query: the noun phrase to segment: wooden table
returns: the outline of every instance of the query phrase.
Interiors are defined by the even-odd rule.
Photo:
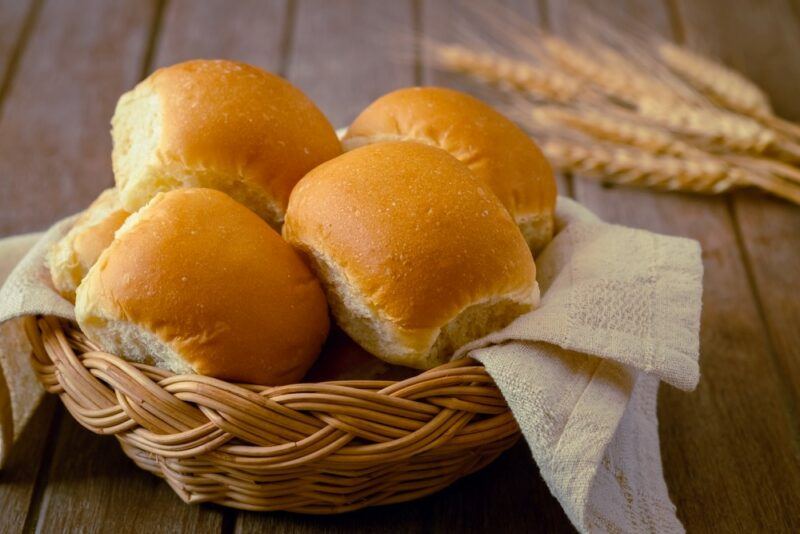
[[[0,0],[0,236],[42,229],[59,218],[82,209],[103,188],[111,185],[109,122],[117,97],[156,67],[195,57],[237,58],[283,74],[313,97],[336,125],[346,125],[361,107],[393,88],[417,84],[460,85],[459,79],[436,72],[421,55],[415,35],[444,40],[455,36],[454,14],[462,9],[458,2],[429,0],[362,1],[280,0],[235,2],[59,0]],[[658,400],[665,475],[679,515],[690,532],[800,531],[800,208],[754,192],[713,199],[600,186],[577,178],[561,177],[561,192],[581,201],[607,220],[700,240],[703,250],[705,277],[700,387],[690,395],[663,386]],[[572,531],[572,527],[543,482],[522,443],[491,466],[436,495],[416,502],[331,517],[314,517],[277,513],[241,513],[212,506],[184,506],[163,482],[138,470],[123,456],[113,438],[98,437],[79,427],[53,398],[46,399],[16,449],[10,468],[0,475],[0,531],[194,532],[419,531]],[[605,5],[628,9],[656,32],[717,55],[767,88],[779,113],[800,120],[800,4],[786,0],[616,0]],[[520,0],[503,2],[560,33],[573,2]]]

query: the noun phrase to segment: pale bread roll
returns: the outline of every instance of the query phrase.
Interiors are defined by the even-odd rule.
[[[434,87],[415,87],[397,90],[381,97],[368,106],[351,124],[343,141],[346,150],[372,143],[390,140],[412,140],[442,148],[467,165],[479,179],[490,188],[512,215],[533,251],[539,252],[551,239],[553,231],[553,216],[556,198],[556,185],[553,171],[541,151],[525,132],[504,116],[485,103],[471,96],[454,90]]]
[[[233,381],[272,385],[298,382],[313,363],[325,339],[329,325],[325,297],[318,281],[294,250],[258,216],[223,193],[209,189],[182,189],[160,194],[136,214],[131,215],[77,289],[76,317],[83,332],[106,351],[136,362],[153,364],[178,373],[197,373]]]
[[[151,199],[156,193],[182,187],[208,187],[223,191],[258,214],[275,228],[280,228],[290,192],[296,182],[313,167],[341,153],[341,146],[330,123],[309,98],[284,79],[247,64],[223,60],[193,60],[157,70],[119,100],[112,121],[113,152],[112,158],[115,177],[124,207],[133,212]]]
[[[54,244],[48,253],[46,260],[55,289],[65,298],[74,302],[77,287],[105,248],[113,241],[114,234],[127,218],[130,213],[121,207],[116,188],[104,190],[76,220],[73,226],[65,236]]]
[[[504,326],[539,302],[534,263],[523,236],[497,198],[462,164],[443,150],[412,142],[386,142],[359,148],[315,168],[298,183],[291,197],[283,231],[285,239],[309,256],[326,289],[330,305],[338,323],[352,338],[371,353],[391,363],[423,369],[445,362],[459,346]]]

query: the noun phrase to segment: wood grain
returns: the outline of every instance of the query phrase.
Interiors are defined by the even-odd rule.
[[[218,59],[229,59],[243,61],[273,71],[280,69],[287,29],[288,2],[284,0],[246,0],[233,3],[222,0],[198,2],[190,0],[172,0],[166,8],[157,46],[153,68],[161,67],[195,58]]]
[[[141,68],[140,61],[151,19],[152,3],[136,2],[127,5],[98,2],[65,1],[48,3],[43,7],[4,103],[4,112],[0,126],[0,174],[4,181],[4,193],[0,198],[0,235],[44,229],[57,219],[80,210],[105,187],[111,184],[109,120],[120,92],[137,79]]]
[[[43,462],[43,456],[48,446],[48,434],[51,430],[53,418],[59,401],[52,397],[46,397],[33,414],[15,443],[7,464],[0,473],[0,532],[17,532],[22,531],[31,509],[41,499],[41,491],[37,491],[37,481],[47,470],[48,462]]]
[[[665,387],[660,392],[659,418],[664,470],[671,496],[678,508],[678,515],[689,531],[779,531],[788,527],[789,506],[800,490],[800,474],[793,447],[793,424],[781,388],[779,374],[769,350],[769,338],[762,322],[742,258],[735,229],[724,198],[709,199],[628,189],[608,189],[589,181],[576,180],[576,197],[606,220],[699,240],[702,246],[705,270],[701,340],[701,383],[695,392],[687,394]],[[667,12],[661,4],[632,0],[615,2],[620,11],[636,12],[639,20],[665,35],[670,35]],[[551,25],[558,31],[566,31],[570,9],[576,5],[560,3],[550,3]],[[608,9],[609,17],[618,10]]]
[[[137,468],[122,452],[115,438],[97,436],[84,429],[71,417],[65,413],[58,431],[58,443],[52,459],[52,467],[35,526],[40,532],[127,532],[164,533],[181,532],[211,532],[220,531],[222,516],[220,508],[186,506],[163,481]]]
[[[800,65],[796,51],[800,49],[800,13],[786,1],[770,0],[753,5],[740,1],[729,2],[730,15],[719,19],[709,5],[701,2],[678,2],[676,8],[681,23],[680,32],[691,47],[721,59],[756,82],[769,93],[773,106],[779,114],[794,120],[800,120],[800,101],[797,97],[800,86]],[[800,258],[800,208],[791,204],[768,196],[742,193],[733,197],[734,212],[746,253],[746,261],[750,267],[772,342],[776,363],[786,384],[786,393],[796,422],[800,417],[800,297],[800,280],[797,275]],[[800,444],[800,425],[795,425],[795,445]]]
[[[294,31],[286,76],[307,93],[317,104],[337,128],[347,126],[361,109],[378,97],[393,89],[414,84],[413,69],[414,56],[413,47],[412,3],[408,1],[378,2],[367,0],[349,0],[336,2],[335,8],[323,0],[299,0],[297,4]]]
[[[15,0],[0,0],[0,49],[0,88],[4,87],[13,75],[10,70],[18,58],[17,55],[22,51],[26,21],[35,18],[35,12],[36,3],[32,0],[25,1]]]
[[[52,399],[39,406],[24,429],[14,429],[21,434],[16,439],[16,446],[12,451],[4,470],[0,471],[0,515],[5,529],[18,530],[23,527],[34,494],[35,482],[40,470],[42,456],[56,403]],[[36,4],[32,1],[0,0],[0,82],[0,110],[12,81],[21,55],[27,43],[27,35],[36,16]],[[0,328],[0,336],[8,334],[13,325],[8,324]],[[10,410],[11,399],[6,396],[0,402],[8,402],[9,406],[2,407]],[[0,177],[0,187],[4,188],[6,182]],[[16,229],[12,222],[10,229],[13,233]]]

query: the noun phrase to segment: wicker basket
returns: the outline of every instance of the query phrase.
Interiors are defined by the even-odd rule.
[[[278,510],[318,514],[339,513],[374,505],[403,502],[431,494],[491,462],[519,438],[519,429],[498,389],[480,364],[468,359],[455,361],[402,381],[354,380],[269,387],[236,384],[198,375],[178,375],[150,366],[134,364],[97,349],[74,324],[51,317],[28,318],[25,329],[33,347],[32,362],[37,376],[48,392],[58,394],[78,423],[98,434],[115,434],[126,454],[140,467],[164,478],[186,503],[212,502],[240,509],[261,511]]]

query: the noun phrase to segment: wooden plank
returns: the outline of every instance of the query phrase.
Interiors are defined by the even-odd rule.
[[[90,141],[74,138],[98,116],[74,107],[79,104],[98,103],[83,95],[85,89],[71,82],[75,71],[70,53],[78,50],[75,46],[66,49],[62,47],[69,39],[67,27],[58,27],[62,11],[46,10],[44,19],[38,2],[4,2],[0,10],[3,14],[0,31],[0,46],[3,71],[9,79],[4,81],[5,95],[0,133],[0,174],[4,183],[0,200],[0,234],[18,233],[45,226],[59,215],[71,210],[60,205],[64,202],[77,206],[88,201],[93,193],[81,194],[74,186],[84,175],[71,163],[88,155],[84,149]],[[49,458],[42,464],[43,450],[46,458],[54,446],[48,436],[57,403],[53,398],[45,400],[28,423],[15,445],[10,463],[0,476],[0,509],[5,529],[17,532],[36,519],[29,517],[29,510],[38,506],[48,472]],[[87,169],[100,160],[89,155]],[[61,139],[65,141],[60,152],[52,149]],[[102,70],[109,61],[106,57],[97,67]]]
[[[689,531],[775,531],[783,529],[799,503],[800,479],[793,426],[777,369],[769,351],[769,338],[759,315],[757,303],[750,286],[725,198],[705,198],[621,188],[604,188],[588,180],[575,180],[576,197],[606,220],[700,240],[702,246],[705,271],[701,342],[701,383],[695,392],[687,394],[665,387],[661,388],[659,412],[664,469],[671,495],[678,508],[678,515]],[[660,4],[636,0],[620,0],[615,4],[624,10],[637,10],[638,20],[669,36],[668,16]],[[550,2],[551,27],[559,31],[567,31],[569,6],[559,2]]]
[[[39,475],[42,464],[42,457],[55,408],[55,401],[51,399],[38,406],[17,438],[7,465],[0,473],[0,515],[3,519],[3,528],[9,531],[20,531],[24,526],[34,494],[36,480]],[[0,107],[14,77],[21,55],[24,50],[30,30],[36,18],[37,11],[35,2],[29,1],[0,0],[0,88]],[[0,327],[0,336],[18,336],[15,325],[7,324]],[[16,227],[13,222],[9,226],[9,233],[16,233]],[[20,338],[11,346],[18,346],[23,342]]]
[[[212,532],[221,530],[222,514],[218,508],[185,505],[165,483],[158,478],[140,470],[123,454],[115,438],[94,435],[78,425],[66,412],[58,430],[58,442],[52,461],[52,467],[37,519],[34,524],[38,532],[136,532],[159,533],[188,532]]]
[[[783,0],[770,0],[755,4],[739,1],[726,2],[727,17],[719,17],[713,2],[678,2],[676,8],[681,24],[680,32],[691,47],[719,58],[756,82],[767,91],[777,112],[788,118],[800,121],[800,101],[796,98],[800,87],[800,63],[797,59],[797,51],[800,47],[800,12]],[[785,380],[795,420],[799,417],[800,399],[800,282],[796,274],[800,266],[800,207],[766,195],[743,192],[735,195],[733,204],[735,216],[772,342],[777,365]]]
[[[0,225],[3,231],[41,228],[61,216],[81,209],[104,187],[112,183],[109,153],[111,146],[108,125],[117,97],[140,77],[157,2],[105,2],[97,0],[77,0],[65,2],[51,1],[43,6],[7,98],[0,128],[0,176],[8,179],[1,198]],[[50,449],[45,456],[50,468],[39,474],[25,527],[46,532],[90,530],[101,524],[104,531],[124,531],[133,525],[145,531],[172,531],[176,524],[219,529],[221,514],[183,505],[160,481],[136,468],[122,454],[115,440],[96,436],[79,427],[68,415],[62,416],[58,435],[45,436],[48,415],[43,413],[44,425],[32,427],[27,449],[19,449],[18,469],[9,471],[9,483],[20,480],[18,501],[23,502],[35,476],[36,456],[44,445]],[[43,409],[52,411],[53,400],[48,400]],[[20,513],[13,519],[22,530]]]
[[[22,52],[25,31],[35,17],[36,2],[32,0],[25,1],[13,0],[0,0],[0,12],[2,16],[0,20],[0,88],[6,87],[8,80],[13,74],[12,69],[18,54]]]
[[[43,7],[18,72],[7,95],[0,130],[0,174],[4,181],[3,193],[0,197],[0,235],[43,229],[59,218],[80,210],[102,189],[111,184],[109,120],[120,92],[136,80],[141,70],[141,59],[152,14],[152,3],[117,4],[68,1],[49,3]]]
[[[228,59],[243,61],[271,71],[280,70],[285,37],[285,23],[287,16],[287,2],[283,0],[249,0],[232,3],[221,0],[198,2],[187,0],[173,0],[166,9],[161,34],[153,67],[160,67],[195,58]]]
[[[2,527],[0,531],[11,532],[21,532],[27,521],[30,507],[42,497],[37,489],[37,479],[43,476],[48,466],[46,451],[48,447],[48,434],[51,429],[57,401],[54,397],[47,397],[36,409],[16,441],[7,465],[0,473],[0,517],[2,517]]]
[[[298,0],[296,20],[287,77],[307,93],[319,106],[337,128],[347,126],[360,110],[378,97],[393,89],[414,84],[413,67],[414,58],[411,1],[383,2],[372,2],[368,0],[351,0],[336,2],[335,8],[324,0]]]

